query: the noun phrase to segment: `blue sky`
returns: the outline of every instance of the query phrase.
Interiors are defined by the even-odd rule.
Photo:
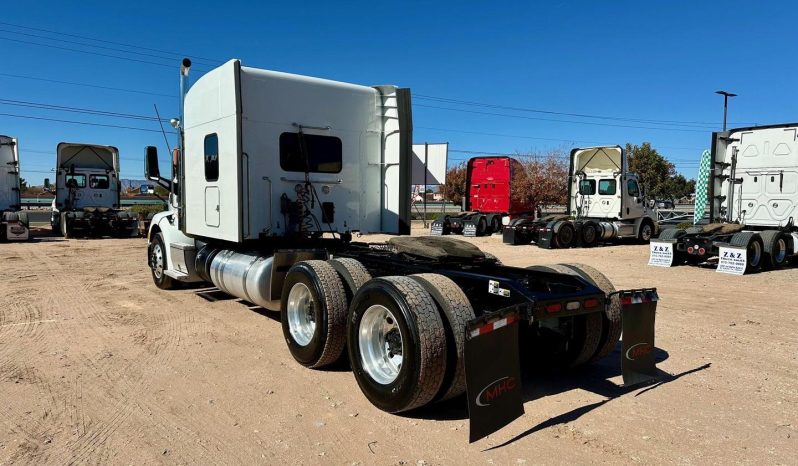
[[[721,127],[722,99],[713,92],[723,88],[740,94],[730,102],[730,127],[798,121],[793,50],[798,38],[790,2],[711,2],[681,1],[644,2],[628,1],[474,2],[153,2],[61,1],[5,2],[0,27],[0,48],[4,65],[0,76],[0,132],[20,139],[23,176],[38,184],[54,165],[54,149],[59,141],[104,143],[120,147],[123,178],[142,178],[144,145],[165,146],[156,122],[10,105],[11,101],[75,107],[136,115],[154,116],[153,103],[166,118],[176,115],[179,56],[185,54],[206,58],[195,62],[193,79],[217,62],[239,57],[245,65],[371,85],[389,83],[411,88],[414,96],[414,142],[450,142],[450,164],[467,158],[474,152],[508,153],[602,144],[650,141],[688,177],[694,177],[700,152],[709,146],[711,130]],[[66,120],[149,129],[144,131],[29,119],[20,116]],[[30,77],[123,89],[131,92],[35,80]],[[442,101],[437,98],[491,104],[496,108]],[[74,35],[137,46],[131,47],[79,38]]]

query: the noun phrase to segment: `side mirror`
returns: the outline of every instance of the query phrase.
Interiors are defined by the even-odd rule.
[[[156,146],[147,146],[145,149],[145,178],[152,180],[160,180],[160,174],[158,160],[158,154]]]
[[[51,187],[50,179],[49,178],[45,178],[44,181],[44,188],[46,189],[50,189]]]

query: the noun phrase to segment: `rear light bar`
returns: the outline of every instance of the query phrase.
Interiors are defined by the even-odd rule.
[[[543,308],[547,313],[551,314],[563,311],[576,311],[581,308],[587,310],[594,309],[600,306],[601,302],[598,298],[588,298],[583,301],[573,300],[575,301],[555,302],[543,304]]]

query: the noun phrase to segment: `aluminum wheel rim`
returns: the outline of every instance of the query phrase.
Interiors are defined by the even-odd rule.
[[[781,237],[777,242],[777,254],[775,255],[776,263],[780,264],[785,261],[787,253],[787,249],[785,240]]]
[[[163,260],[163,252],[160,244],[156,243],[153,248],[152,253],[151,259],[152,269],[155,276],[158,280],[162,277],[164,269]]]
[[[651,239],[652,234],[652,230],[650,225],[645,225],[643,228],[642,239],[646,241]]]
[[[762,247],[758,241],[752,241],[749,245],[748,249],[750,260],[750,264],[754,267],[758,266],[761,260],[762,252]]]
[[[363,369],[379,384],[386,385],[396,380],[401,370],[403,359],[403,346],[401,330],[393,313],[382,305],[371,305],[364,313],[359,326],[359,347]]]
[[[311,341],[315,332],[316,326],[313,297],[308,287],[302,283],[295,283],[289,292],[289,294],[286,308],[287,312],[287,317],[290,334],[296,343],[301,346],[307,346]]]

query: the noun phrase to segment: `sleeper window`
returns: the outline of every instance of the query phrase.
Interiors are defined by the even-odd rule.
[[[90,175],[89,186],[93,189],[109,189],[109,179],[107,175]]]
[[[304,134],[300,137],[299,133],[282,133],[280,137],[280,165],[283,170],[293,172],[341,173],[342,168],[342,141],[338,137]]]
[[[206,136],[204,140],[204,161],[205,177],[206,181],[217,181],[219,176],[219,161],[218,136],[214,133]]]
[[[86,176],[82,174],[72,174],[65,176],[65,185],[69,188],[84,188],[86,185]]]
[[[579,194],[584,195],[594,195],[596,191],[596,180],[582,180],[579,184]]]
[[[612,179],[603,179],[599,181],[598,189],[599,195],[612,195],[616,194],[617,187],[616,180]]]

